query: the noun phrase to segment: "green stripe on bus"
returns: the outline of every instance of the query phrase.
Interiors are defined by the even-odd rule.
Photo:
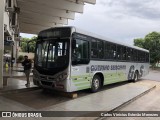
[[[117,77],[109,78],[105,78],[104,81],[112,80],[116,79],[121,80],[126,79],[125,75],[124,77]]]
[[[80,87],[77,87],[77,90],[81,90],[90,88],[90,86],[84,86]]]
[[[71,78],[75,78],[84,77],[89,77],[91,75],[87,74],[85,75],[83,75],[71,76]]]
[[[77,80],[73,80],[73,83],[82,82],[90,82],[90,79],[84,79],[86,80],[79,79]]]
[[[111,81],[106,81],[105,80],[104,85],[113,83],[120,82],[119,80],[109,80]]]
[[[125,78],[120,78],[122,79],[116,78],[118,79],[109,79],[104,81],[105,86],[107,84],[119,82],[123,81],[127,81],[126,80]]]
[[[82,82],[84,83],[78,83],[74,85],[76,86],[81,86],[90,85],[90,82]]]
[[[71,77],[72,80],[85,79],[86,80],[87,79],[91,79],[91,77],[76,77],[78,78],[74,77],[76,78]]]
[[[126,77],[124,73],[122,72],[118,72],[120,73],[106,73],[102,74],[104,75],[104,85],[118,82],[123,81],[127,80],[126,79]],[[92,77],[87,74],[87,75],[72,76],[71,78],[73,83],[74,83],[75,87],[76,86],[81,88],[78,90],[85,88],[90,88],[88,87],[84,87],[87,86],[85,85],[90,86],[90,82],[92,79]]]
[[[82,82],[90,82],[91,77],[87,74],[86,75],[72,76],[71,77],[71,78],[73,82],[73,83]]]

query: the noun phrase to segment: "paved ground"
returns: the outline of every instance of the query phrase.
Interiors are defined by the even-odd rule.
[[[151,71],[149,75],[142,80],[136,83],[129,83],[125,82],[117,84],[106,86],[100,92],[93,94],[92,94],[87,90],[81,91],[77,94],[79,94],[79,98],[72,100],[71,99],[58,96],[55,96],[51,93],[43,93],[42,90],[38,90],[30,92],[20,93],[11,94],[0,96],[0,110],[31,110],[43,110],[58,111],[79,110],[103,110],[108,111],[130,99],[135,96],[143,92],[149,88],[154,85],[160,86],[159,83],[154,80],[159,80],[160,76],[159,72],[155,71]],[[160,93],[160,87],[158,87],[153,91],[151,95],[149,93],[143,97],[140,97],[141,101],[134,104],[132,103],[130,107],[127,106],[123,109],[129,110],[129,109],[133,111],[138,109],[141,110],[145,110],[144,109],[148,110],[152,108],[156,109],[154,110],[159,110],[159,109],[158,105],[160,100],[158,96],[157,95],[159,91]],[[65,119],[75,119],[75,118],[61,118],[62,120]],[[46,120],[50,119],[55,120],[59,118],[49,118]],[[116,119],[120,120],[117,118],[106,118],[109,119]],[[85,118],[89,120],[95,118]],[[80,119],[83,120],[84,118],[77,118],[76,119]],[[149,80],[144,80],[148,78]],[[150,97],[146,96],[150,95]],[[127,119],[129,118],[125,118],[123,119]],[[131,118],[129,119],[133,119],[135,118]]]
[[[146,80],[145,79],[149,80],[156,81],[160,82],[160,69],[159,71],[155,70],[151,70],[149,74],[142,79]]]
[[[147,94],[138,99],[130,104],[121,109],[120,111],[160,111],[160,71],[152,71],[151,73],[144,78],[142,79],[147,79],[149,80],[144,80],[144,82],[146,82],[150,84],[151,84],[155,83],[156,85],[156,89],[155,89]],[[102,118],[105,120],[160,120],[160,117],[132,117],[117,117],[113,118],[114,117],[110,118]]]
[[[150,88],[154,86],[154,84],[151,85],[146,83],[128,83],[124,82],[126,83],[122,83],[115,86],[110,87],[104,87],[102,91],[92,94],[87,90],[78,92],[78,97],[77,99],[73,99],[56,95],[57,94],[52,94],[52,92],[42,92],[42,90],[29,91],[29,92],[16,93],[4,94],[0,96],[14,101],[15,101],[31,108],[35,110],[53,110],[55,111],[59,109],[60,110],[65,111],[63,110],[74,111],[82,111],[103,110],[107,110],[107,111],[112,109],[116,106],[117,106],[134,97],[142,93]],[[0,108],[1,109],[3,110],[3,108]]]
[[[149,74],[149,75],[146,76],[139,81],[137,82],[140,83],[154,84],[156,85],[156,89],[155,89],[143,96],[139,98],[133,102],[126,106],[120,109],[119,111],[160,111],[160,94],[159,96],[160,92],[160,71],[152,70],[151,70]],[[103,117],[96,119],[98,118],[88,117],[86,118],[82,117],[80,118],[75,118],[72,120],[96,120],[94,119],[99,120],[160,120],[160,117],[105,117],[101,118]]]
[[[157,88],[154,90],[150,92],[144,96],[143,96],[132,103],[121,109],[120,111],[160,111],[160,94],[159,96],[160,90],[160,84],[158,81],[157,84]],[[117,117],[113,118],[113,117],[111,118],[103,118],[103,120],[160,120],[160,117],[119,117],[121,118]],[[147,81],[150,82],[152,81]]]
[[[16,67],[10,68],[11,67],[7,68],[4,68],[3,71],[3,76],[7,78],[7,86],[6,84],[3,88],[3,92],[5,90],[11,90],[22,89],[26,88],[25,83],[26,85],[26,77],[23,71],[23,67]],[[31,73],[30,76],[31,76],[30,78],[31,84],[30,84],[31,86],[29,87],[35,87],[33,84],[33,73]]]

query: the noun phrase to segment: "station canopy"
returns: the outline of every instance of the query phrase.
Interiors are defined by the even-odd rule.
[[[69,24],[68,23],[68,19],[74,20],[75,16],[75,13],[83,13],[85,3],[94,4],[96,3],[96,0],[17,0],[17,4],[20,9],[20,13],[18,15],[19,28],[21,33],[25,33],[36,34],[40,31],[51,27],[56,27]]]

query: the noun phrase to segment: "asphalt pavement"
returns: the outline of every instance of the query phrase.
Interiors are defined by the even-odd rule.
[[[150,112],[155,111],[160,111],[160,71],[153,70],[151,71],[150,71],[149,75],[146,76],[139,81],[140,82],[151,84],[156,84],[156,88],[147,94],[139,98],[128,105],[120,109],[119,111],[137,111],[138,114],[138,111],[146,111]],[[99,118],[99,120],[160,120],[160,117],[102,117],[104,118]]]
[[[142,96],[133,102],[124,107],[119,110],[122,111],[138,111],[136,110],[143,111],[160,111],[160,94],[159,96],[160,90],[160,71],[155,71],[155,70],[150,72],[150,74],[140,80],[136,83],[130,83],[124,82],[116,84],[105,86],[100,92],[92,94],[87,90],[81,91],[79,91],[79,97],[76,99],[71,99],[60,96],[55,95],[51,93],[44,93],[40,90],[31,91],[23,93],[18,93],[1,95],[0,98],[0,110],[17,110],[21,111],[25,110],[30,111],[34,110],[55,111],[71,111],[76,110],[74,111],[91,110],[98,110],[102,111],[103,110],[107,111],[111,110],[127,101],[144,92],[152,86],[158,86],[154,89],[148,93],[146,95]],[[155,120],[155,119],[159,120],[159,118],[152,118],[130,117],[119,117],[121,118],[115,117],[102,117],[97,119],[99,119],[104,119],[129,120],[153,119]],[[85,117],[79,118],[81,117],[73,118],[68,118],[64,117],[66,118],[60,118],[61,120],[64,119],[75,119],[82,120],[86,119],[87,120],[96,119],[98,118],[93,118]],[[60,119],[56,117],[57,118],[46,118],[46,119],[47,120],[51,119],[53,120]],[[40,119],[45,119],[44,117]]]

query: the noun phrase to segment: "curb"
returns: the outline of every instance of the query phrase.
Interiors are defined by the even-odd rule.
[[[7,94],[9,94],[14,93],[12,94],[16,93],[19,93],[31,91],[40,89],[42,88],[36,87],[31,87],[29,88],[25,88],[12,90],[0,90],[0,95]]]
[[[108,111],[106,111],[106,113],[109,113],[120,110],[122,108],[133,102],[144,95],[148,93],[157,87],[156,86],[155,84],[154,86],[153,86],[147,90],[140,94],[127,101],[116,107]],[[84,114],[81,116],[78,117],[83,117],[94,116],[92,115],[97,116],[94,120],[105,120],[109,117],[101,117],[99,113],[101,112],[99,111],[93,111],[87,114]],[[105,113],[105,110],[101,110],[104,112]]]
[[[139,98],[143,96],[151,91],[156,88],[156,85],[154,85],[154,86],[140,94],[133,98],[127,101],[113,109],[109,111],[106,112],[110,112],[117,111],[124,107],[133,102]],[[106,117],[99,117],[94,120],[102,120],[108,118]]]

